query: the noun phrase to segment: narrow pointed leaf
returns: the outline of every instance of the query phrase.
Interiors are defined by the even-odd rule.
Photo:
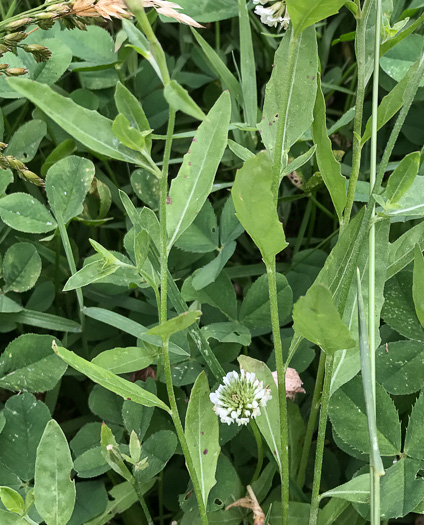
[[[424,259],[421,250],[417,245],[414,251],[414,259],[413,282],[413,299],[417,316],[422,326],[424,327]]]

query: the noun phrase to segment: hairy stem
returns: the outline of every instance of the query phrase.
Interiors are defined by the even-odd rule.
[[[357,84],[353,138],[353,145],[352,168],[348,186],[347,201],[343,217],[340,226],[341,234],[349,223],[353,205],[355,191],[360,171],[362,147],[361,142],[363,112],[366,82],[366,26],[371,5],[374,0],[366,0],[365,4],[357,22],[356,40],[357,78]]]
[[[325,354],[321,352],[315,385],[313,395],[310,415],[309,416],[302,453],[297,476],[297,484],[301,489],[304,484],[307,465],[314,432],[317,418],[319,412],[324,375],[325,367]]]
[[[327,422],[332,372],[333,368],[334,356],[325,356],[325,376],[322,395],[317,442],[312,493],[311,508],[310,512],[309,525],[317,525],[319,506],[319,492],[321,481],[325,437]]]
[[[286,397],[285,376],[280,329],[276,275],[275,257],[272,262],[265,262],[268,276],[268,282],[272,328],[275,353],[276,366],[278,378],[278,393],[280,424],[280,442],[282,467],[280,472],[281,480],[282,516],[282,525],[289,525],[288,519],[289,499],[289,465],[288,442],[287,402]]]

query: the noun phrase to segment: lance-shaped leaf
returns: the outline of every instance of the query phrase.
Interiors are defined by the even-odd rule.
[[[339,10],[346,2],[346,0],[287,0],[286,2],[288,11],[295,31],[298,35],[306,28],[332,15],[336,14]]]
[[[400,199],[409,189],[413,183],[420,167],[420,152],[414,152],[405,156],[400,162],[389,178],[387,184],[385,195],[386,196],[387,204],[396,204]]]
[[[341,164],[336,160],[331,146],[331,142],[328,136],[326,124],[326,109],[325,100],[321,88],[320,78],[318,76],[318,90],[314,110],[314,120],[312,128],[313,140],[317,147],[316,152],[317,160],[321,175],[329,192],[339,219],[341,219],[344,207],[347,199],[346,192],[346,179],[341,173]]]
[[[274,257],[288,246],[282,226],[278,218],[271,189],[272,183],[272,164],[266,152],[261,152],[253,158],[246,161],[243,167],[237,172],[232,191],[232,196],[238,219],[259,249],[265,262],[271,262]]]
[[[228,92],[224,92],[212,108],[199,127],[181,166],[177,177],[172,181],[167,204],[167,217],[168,251],[182,233],[189,227],[199,213],[212,189],[214,177],[227,144],[228,129],[231,110],[230,97]]]
[[[218,457],[220,452],[219,439],[219,428],[218,419],[213,410],[213,406],[209,398],[210,393],[206,374],[203,371],[198,377],[193,387],[188,405],[186,418],[185,433],[187,442],[201,488],[202,498],[205,505],[206,506],[210,490],[216,483],[215,475],[217,466]]]
[[[282,461],[280,433],[280,421],[278,397],[278,390],[270,369],[261,361],[245,356],[240,356],[238,359],[240,367],[248,372],[253,372],[259,380],[263,382],[264,387],[270,389],[272,397],[267,403],[265,407],[260,407],[261,413],[255,420],[261,433],[263,436],[277,464],[280,473],[282,469]]]
[[[88,377],[96,383],[124,398],[144,406],[160,408],[169,412],[169,407],[153,394],[130,382],[95,364],[84,359],[72,352],[62,347],[59,347],[53,344],[53,350],[67,363],[75,369]]]
[[[424,326],[424,259],[420,249],[417,244],[414,251],[414,259],[413,282],[413,299],[417,316],[422,326]]]
[[[191,97],[186,89],[184,89],[179,83],[172,79],[171,82],[164,87],[164,96],[170,106],[177,111],[179,110],[199,120],[203,120],[205,118],[205,114]]]
[[[35,503],[37,510],[47,525],[66,525],[73,513],[76,496],[75,482],[71,480],[71,472],[73,468],[73,464],[67,440],[58,423],[54,420],[50,420],[46,427],[37,450],[37,457],[35,467],[35,481],[34,485],[35,495]]]
[[[164,340],[169,340],[172,335],[176,333],[186,329],[199,319],[202,314],[202,312],[198,310],[193,311],[188,311],[181,314],[155,327],[150,329],[147,334],[160,336]]]
[[[351,336],[347,327],[343,322],[334,303],[330,290],[322,284],[318,284],[311,287],[305,296],[300,298],[294,306],[293,315],[294,323],[293,327],[295,332],[321,347],[326,353],[331,354],[338,350],[350,348],[355,346],[355,341]]]
[[[290,31],[284,37],[275,55],[272,74],[266,88],[262,119],[258,124],[262,139],[271,157],[273,157],[279,119],[284,118],[283,151],[287,151],[311,126],[313,118],[313,111],[317,89],[316,78],[318,71],[318,53],[315,28],[310,28],[299,37],[297,44],[297,56],[293,75],[287,83],[287,64],[289,57]],[[288,90],[289,103],[286,115],[279,115],[284,90]]]

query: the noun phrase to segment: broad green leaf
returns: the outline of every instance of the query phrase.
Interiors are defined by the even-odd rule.
[[[57,219],[61,219],[65,224],[74,217],[82,213],[84,200],[93,180],[95,170],[94,165],[91,161],[82,157],[70,156],[58,161],[48,170],[46,178],[46,192],[50,206]]]
[[[418,243],[420,250],[424,250],[424,221],[421,221],[420,223],[412,227],[392,243],[389,246],[389,255],[387,271],[387,279],[389,279],[405,268],[414,258],[415,247]]]
[[[197,379],[192,389],[186,415],[185,426],[185,434],[188,446],[197,476],[200,483],[202,498],[206,507],[208,496],[211,489],[216,483],[215,475],[220,448],[219,443],[219,430],[218,419],[213,410],[213,406],[209,398],[210,393],[206,374],[202,372]]]
[[[40,202],[30,195],[25,193],[16,192],[0,199],[0,217],[7,225],[16,230],[26,233],[45,233],[55,229],[57,225],[53,217],[45,207]]]
[[[172,335],[183,330],[187,328],[197,321],[200,317],[202,313],[198,310],[190,310],[179,315],[162,323],[155,327],[150,329],[147,333],[150,335],[157,335],[161,337],[163,341],[168,341]]]
[[[144,348],[136,347],[128,347],[124,348],[116,348],[102,352],[95,357],[91,362],[116,374],[131,373],[148,367],[154,360],[159,355],[158,351],[158,347],[148,347]]]
[[[420,152],[414,152],[405,156],[400,162],[388,179],[385,195],[388,204],[394,204],[398,202],[402,196],[406,193],[413,183],[420,167]]]
[[[81,269],[69,278],[62,291],[68,291],[83,287],[95,282],[114,273],[120,266],[116,264],[105,264],[104,260],[102,259],[88,264]]]
[[[287,8],[294,28],[296,33],[299,34],[306,28],[337,13],[342,6],[346,3],[346,0],[317,0],[313,2],[309,0],[287,0]]]
[[[58,355],[71,366],[105,388],[128,400],[130,400],[145,406],[155,406],[167,411],[170,409],[158,398],[149,392],[101,367],[89,362],[70,351],[64,348],[54,345],[54,352]]]
[[[10,169],[6,169],[6,170],[2,169],[1,171],[0,169],[0,197],[4,196],[9,185],[13,182],[14,178],[13,173]]]
[[[146,407],[135,403],[131,401],[124,401],[122,408],[122,417],[124,425],[128,433],[135,431],[139,439],[142,441],[149,427],[154,411],[154,407]],[[156,395],[156,381],[149,377],[145,382],[137,381],[136,384]]]
[[[196,271],[193,275],[192,285],[197,290],[199,290],[214,282],[236,250],[236,243],[233,241],[223,247],[219,252],[216,258],[211,261],[202,268]]]
[[[3,55],[2,60],[11,67],[25,67],[29,70],[27,82],[36,82],[46,86],[54,84],[68,68],[72,59],[72,52],[61,40],[54,38],[49,38],[45,39],[41,37],[43,32],[39,31],[37,35],[30,35],[26,40],[25,44],[34,43],[44,45],[51,51],[52,55],[47,63],[37,63],[34,59],[32,55],[19,48],[16,49],[17,53],[9,52]],[[0,97],[9,99],[22,98],[22,94],[7,82],[7,78],[3,75],[0,79]]]
[[[318,525],[331,525],[336,522],[337,518],[341,515],[348,509],[352,512],[355,512],[353,508],[350,505],[349,501],[344,500],[336,498],[331,498],[329,502],[325,504],[323,508],[320,509],[318,519]]]
[[[7,251],[4,257],[2,270],[4,280],[6,285],[4,291],[24,292],[30,290],[36,283],[41,272],[42,266],[41,259],[34,245],[24,242],[20,242],[12,245]]]
[[[230,320],[235,320],[237,316],[237,304],[235,291],[231,281],[225,271],[222,271],[217,278],[215,282],[199,290],[195,290],[192,284],[192,276],[185,280],[181,291],[183,299],[187,301],[197,300],[201,303],[205,303],[215,307],[222,311]]]
[[[6,296],[2,294],[0,294],[0,314],[3,313],[14,313],[19,312],[23,310],[23,307],[11,299]]]
[[[122,425],[122,410],[123,400],[116,394],[96,384],[90,392],[88,399],[88,405],[92,413],[98,416],[101,420],[120,425]]]
[[[409,188],[393,207],[388,206],[384,211],[383,215],[390,217],[406,217],[406,220],[419,218],[424,216],[424,177],[418,176],[413,181]]]
[[[28,334],[23,334],[11,342],[6,348],[0,358],[0,387],[10,390],[29,392],[44,392],[53,389],[65,372],[67,368],[66,364],[56,356],[52,354],[51,347],[54,338],[48,335]]]
[[[227,143],[227,138],[230,115],[230,100],[228,92],[224,92],[218,100],[200,125],[177,176],[171,183],[167,207],[168,251],[175,242],[194,220],[200,211],[212,188],[213,181]]]
[[[212,489],[209,496],[207,509],[208,517],[214,515],[216,511],[218,511],[223,508],[222,503],[225,507],[244,495],[243,490],[244,488],[240,480],[237,469],[226,455],[220,454],[218,461],[216,473],[216,483]],[[273,470],[274,475],[276,471],[274,463],[270,463]],[[230,510],[223,512],[229,512]]]
[[[367,418],[361,377],[358,375],[335,392],[330,399],[329,415],[335,431],[344,442],[362,452],[369,454],[369,440]],[[377,423],[377,429],[380,452],[382,456],[394,456],[400,453],[401,441],[401,428],[398,413],[391,398],[381,385],[376,383]]]
[[[330,290],[325,285],[313,285],[308,291],[306,296],[300,298],[294,306],[293,312],[294,328],[295,332],[321,347],[327,354],[331,354],[338,350],[351,348],[355,345],[355,341],[351,336],[349,330],[342,320],[334,303]]]
[[[172,81],[164,86],[164,96],[170,106],[176,111],[180,111],[198,120],[204,120],[206,115],[191,97],[186,89],[185,89],[174,80],[170,80]]]
[[[125,116],[128,120],[131,126],[134,127],[140,131],[146,131],[151,129],[150,125],[142,107],[141,104],[133,94],[120,82],[117,83],[115,94],[115,103],[119,113]],[[149,152],[151,148],[151,138],[149,135],[145,137],[145,144]]]
[[[270,303],[269,299],[268,280],[267,275],[263,275],[256,280],[248,290],[244,298],[240,311],[240,321],[251,331],[253,335],[261,335],[271,332]],[[279,312],[279,318],[282,323],[290,317],[293,304],[293,294],[291,289],[285,276],[278,273],[276,274],[277,290],[277,297]]]
[[[131,184],[134,192],[141,201],[147,205],[150,209],[155,211],[159,209],[159,197],[160,191],[159,186],[160,186],[158,178],[144,169],[141,168],[134,171],[131,175]],[[147,143],[147,137],[146,138],[146,145]]]
[[[11,86],[39,107],[43,112],[68,133],[86,147],[100,154],[105,156],[151,169],[145,162],[141,155],[121,145],[114,135],[112,129],[112,121],[106,118],[95,111],[89,110],[78,105],[69,98],[64,97],[45,85],[22,78],[9,78],[8,80]]]
[[[411,34],[386,53],[380,60],[380,65],[384,72],[388,74],[393,79],[398,82],[402,80],[416,61],[420,58],[422,52],[423,36],[419,34]],[[424,80],[421,80],[420,87],[424,86]]]
[[[56,163],[60,160],[69,156],[73,154],[77,149],[76,142],[72,139],[66,139],[56,147],[48,156],[44,162],[41,168],[40,172],[43,178],[45,177],[49,169]]]
[[[415,74],[418,67],[418,61],[410,68],[406,74],[386,96],[381,101],[377,111],[377,129],[381,129],[401,108],[404,102],[404,96],[407,88]],[[371,138],[372,130],[372,117],[370,117],[367,122],[364,134],[361,140],[362,144],[363,144]]]
[[[5,486],[0,486],[0,497],[1,501],[8,511],[18,514],[23,515],[25,510],[25,504],[23,499],[21,495],[13,489]]]
[[[142,443],[140,463],[146,460],[147,468],[136,470],[135,475],[137,482],[141,483],[145,483],[151,479],[164,469],[169,460],[171,459],[175,452],[178,442],[175,433],[169,430],[161,430],[155,433]]]
[[[200,23],[208,23],[235,17],[237,14],[237,6],[235,2],[229,4],[227,0],[201,0],[194,2],[191,0],[180,0],[179,3],[183,9],[184,13],[190,16]]]
[[[258,380],[263,382],[263,385],[270,389],[272,397],[267,403],[266,407],[261,407],[261,414],[255,420],[270,450],[272,455],[275,459],[280,473],[282,469],[282,463],[280,443],[280,420],[278,398],[278,390],[271,372],[264,362],[245,356],[240,356],[238,359],[240,367],[248,372],[253,372],[256,376]]]
[[[219,235],[217,221],[213,208],[209,200],[206,200],[200,211],[192,223],[177,240],[175,245],[180,249],[191,252],[200,253],[207,253],[218,249],[219,245]]]
[[[266,87],[265,97],[262,120],[257,126],[261,133],[261,138],[271,157],[273,157],[278,123],[279,118],[285,118],[283,145],[283,152],[288,150],[311,126],[313,119],[313,112],[317,88],[316,77],[318,73],[318,55],[315,28],[308,28],[299,38],[297,45],[297,58],[294,73],[287,86],[285,79],[288,58],[291,29],[285,35],[275,55],[274,66],[270,79]],[[279,115],[282,93],[284,89],[289,89],[289,107],[286,115]]]
[[[424,342],[424,329],[421,325],[417,316],[414,303],[412,291],[413,287],[413,273],[405,270],[397,274],[388,281],[385,287],[385,300],[382,312],[382,317],[387,324],[401,335],[407,338]]]
[[[353,478],[350,481],[321,494],[320,499],[327,498],[336,498],[358,503],[368,503],[370,496],[370,474],[363,474]]]
[[[234,141],[235,140],[228,139],[228,146],[231,151],[240,159],[244,161],[246,161],[255,156],[255,154],[253,153],[248,149]]]
[[[270,263],[274,257],[288,246],[285,237],[283,228],[274,205],[274,198],[272,192],[272,164],[266,152],[261,152],[251,159],[245,162],[244,166],[237,172],[232,191],[232,197],[238,219],[259,249],[266,264]]]
[[[417,316],[422,326],[424,327],[424,259],[421,250],[417,244],[414,251],[414,259],[413,282],[413,299]]]
[[[404,452],[410,457],[421,460],[424,460],[424,443],[422,438],[424,430],[424,395],[422,392],[412,409],[411,415],[408,423],[405,440],[404,448]]]
[[[29,481],[33,479],[34,475],[36,455],[37,448],[45,427],[47,423],[51,418],[49,410],[45,404],[38,400],[30,393],[25,393],[21,395],[16,395],[8,399],[5,405],[4,412],[6,423],[0,435],[0,459],[11,471],[15,473],[24,481]]]
[[[3,510],[0,509],[0,520],[2,524],[3,525],[27,525],[28,523],[25,519],[18,515],[14,513],[11,513],[7,511]]]
[[[391,342],[379,348],[376,354],[376,374],[377,380],[390,394],[397,395],[402,395],[411,394],[420,390],[424,387],[424,355],[423,346],[421,342],[410,340]]]
[[[112,126],[112,131],[122,144],[132,150],[139,151],[147,150],[146,143],[146,138],[152,131],[148,130],[141,132],[136,127],[132,127],[127,117],[122,114],[118,114],[114,120]]]
[[[6,155],[10,155],[25,163],[30,162],[35,156],[40,144],[47,132],[47,127],[45,122],[41,120],[31,120],[20,127],[13,135],[4,153]]]
[[[117,61],[117,56],[114,50],[114,42],[110,34],[105,28],[94,25],[89,25],[84,33],[78,34],[69,30],[61,32],[61,38],[66,45],[70,48],[74,56],[83,60],[85,62],[75,62],[71,65],[73,69],[83,65],[86,67],[90,66],[109,65]]]
[[[73,464],[67,440],[61,428],[55,420],[50,420],[46,427],[37,450],[37,456],[35,470],[35,503],[37,510],[47,525],[66,525],[73,512],[76,496],[75,483],[71,478],[71,472],[73,468]]]
[[[312,127],[313,140],[317,148],[316,153],[317,160],[321,175],[330,194],[335,209],[340,220],[347,200],[346,189],[346,179],[341,173],[341,164],[336,160],[332,149],[331,142],[327,135],[326,118],[326,106],[324,97],[321,88],[321,83],[318,75],[318,88],[314,111],[314,119]]]
[[[219,323],[211,323],[202,327],[201,331],[207,340],[212,338],[225,343],[239,343],[245,346],[249,346],[251,342],[251,333],[243,324],[236,322],[223,322]]]

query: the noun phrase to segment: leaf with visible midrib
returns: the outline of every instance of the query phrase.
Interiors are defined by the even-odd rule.
[[[168,199],[167,212],[168,251],[182,233],[187,229],[197,216],[211,191],[215,174],[227,144],[228,127],[230,119],[231,107],[229,93],[226,91],[221,95],[200,126],[186,155],[177,177],[172,181]]]
[[[297,34],[301,33],[306,28],[328,17],[337,13],[341,7],[345,4],[347,0],[287,0],[287,8],[294,28]]]
[[[35,503],[37,510],[48,525],[66,525],[71,517],[74,508],[76,496],[75,482],[71,480],[71,474],[73,463],[67,440],[56,420],[50,420],[46,427],[37,450],[37,456],[35,470],[35,481],[34,485],[35,497]]]
[[[12,87],[32,102],[63,129],[89,149],[108,157],[138,165],[150,169],[139,154],[121,145],[113,133],[112,128],[112,121],[94,111],[83,108],[70,99],[59,94],[46,85],[22,78],[8,78]]]
[[[185,433],[187,442],[201,487],[202,498],[206,507],[209,492],[216,483],[215,475],[220,448],[219,443],[219,430],[218,419],[213,410],[213,406],[209,398],[210,393],[206,374],[203,371],[198,377],[193,387],[188,406],[186,418]]]

